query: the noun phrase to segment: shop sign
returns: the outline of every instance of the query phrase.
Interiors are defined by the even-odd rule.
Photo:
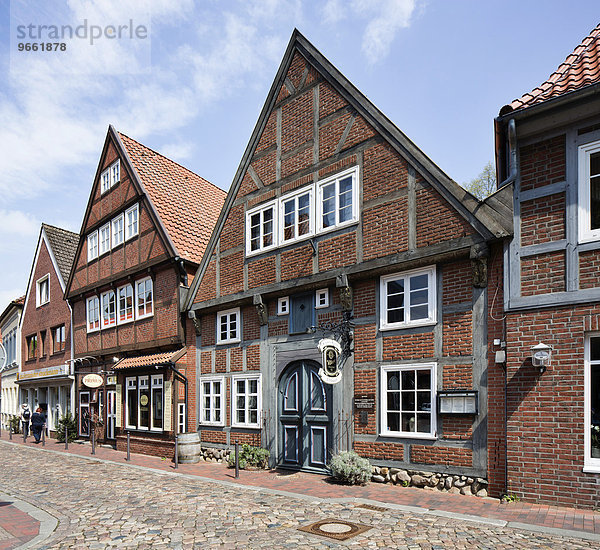
[[[117,376],[115,375],[111,375],[106,377],[106,385],[116,385],[117,381]]]
[[[318,372],[319,377],[327,384],[337,384],[341,379],[342,374],[339,368],[339,362],[338,360],[342,350],[340,345],[336,340],[330,339],[321,339],[318,344],[318,348],[322,355],[322,366]]]
[[[27,380],[31,380],[41,378],[51,377],[64,376],[68,375],[69,365],[67,364],[63,364],[58,366],[48,367],[41,369],[30,370],[17,373],[17,380],[22,381]]]
[[[97,388],[103,385],[103,378],[96,374],[88,374],[82,378],[82,384],[90,388]]]

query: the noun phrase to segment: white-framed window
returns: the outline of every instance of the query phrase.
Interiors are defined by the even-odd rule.
[[[258,253],[275,247],[277,243],[277,202],[273,201],[265,205],[262,205],[250,210],[246,214],[246,226],[247,236],[246,240],[247,246],[246,252],[248,256],[254,253]]]
[[[91,297],[86,300],[87,320],[87,332],[92,332],[100,329],[100,314],[99,299],[96,295]]]
[[[579,219],[579,242],[591,241],[600,239],[600,141],[596,141],[591,143],[580,146],[578,154],[578,183],[579,205],[578,211]]]
[[[584,358],[584,471],[589,472],[600,473],[600,333],[588,334],[585,339]]]
[[[224,377],[213,377],[209,378],[200,378],[200,400],[201,406],[200,423],[208,425],[223,425],[225,418],[225,381]]]
[[[234,427],[260,427],[261,395],[261,377],[259,373],[255,375],[236,375],[232,377],[232,398],[231,425]]]
[[[129,240],[138,234],[139,230],[139,205],[137,204],[125,211],[125,240]]]
[[[131,284],[127,284],[117,289],[118,311],[118,324],[121,324],[133,321],[134,319],[133,294],[133,289]]]
[[[151,316],[153,315],[153,283],[151,278],[148,277],[136,282],[136,318],[139,319]]]
[[[278,298],[277,315],[288,315],[289,313],[289,296],[284,296],[286,297],[282,297]]]
[[[358,220],[358,168],[355,167],[318,183],[318,231],[327,231],[348,224],[352,223]]]
[[[137,376],[138,390],[138,421],[137,428],[148,430],[150,427],[150,403],[151,399],[149,380],[149,376]]]
[[[124,215],[122,214],[112,220],[111,224],[112,226],[112,247],[115,247],[121,244],[124,240]]]
[[[151,376],[150,414],[150,420],[151,424],[150,429],[156,431],[162,431],[164,423],[164,399],[163,374]]]
[[[436,323],[437,314],[436,307],[436,269],[434,265],[427,268],[409,271],[380,277],[380,330],[399,329],[412,326],[422,326]]]
[[[101,175],[101,194],[105,193],[106,192],[110,189],[110,171],[108,168],[102,172]]]
[[[329,307],[329,291],[326,287],[325,289],[321,289],[316,291],[315,298],[315,308],[318,309],[325,308]]]
[[[110,171],[110,183],[111,187],[120,181],[120,161],[118,158],[116,161],[112,163],[109,169]]]
[[[240,320],[241,316],[240,312],[240,308],[229,309],[231,310],[222,311],[217,313],[217,344],[233,343],[241,341],[241,325]]]
[[[127,377],[126,382],[125,410],[126,427],[129,428],[137,429],[138,423],[138,407],[137,384],[137,377]]]
[[[101,305],[102,311],[101,328],[108,328],[116,325],[116,301],[115,292],[112,290],[105,292],[101,295]]]
[[[280,241],[282,244],[294,241],[309,236],[314,233],[314,219],[312,198],[313,194],[312,186],[308,189],[304,189],[292,195],[287,195],[280,199],[280,227]]]
[[[111,246],[110,223],[107,223],[99,229],[99,255],[102,255],[110,251]]]
[[[49,282],[50,274],[45,275],[36,281],[36,307],[40,307],[50,301],[50,295]]]
[[[430,439],[436,438],[436,363],[395,366],[382,366],[380,370],[380,435]]]
[[[94,231],[88,235],[87,239],[87,243],[88,261],[92,261],[98,257],[98,231]]]
[[[177,415],[178,420],[177,424],[178,428],[178,432],[179,434],[187,432],[186,431],[185,427],[186,413],[186,407],[185,403],[178,403],[178,417]]]

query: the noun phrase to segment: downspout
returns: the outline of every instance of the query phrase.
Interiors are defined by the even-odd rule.
[[[518,168],[517,163],[518,156],[517,155],[516,123],[514,117],[508,121],[508,132],[509,154],[509,174],[507,178],[499,184],[497,186],[498,189],[504,186],[515,182],[516,180]]]
[[[184,395],[185,411],[184,424],[185,432],[188,433],[188,379],[177,369],[175,367],[172,363],[167,363],[166,366],[171,369],[174,373],[184,384]]]
[[[67,304],[70,310],[70,331],[71,335],[70,340],[70,354],[71,354],[69,374],[74,377],[71,385],[70,400],[70,411],[72,416],[75,417],[75,406],[76,386],[77,380],[75,375],[74,358],[74,330],[73,332],[74,322],[73,309],[69,300],[70,299],[66,299]],[[64,411],[63,415],[66,415],[66,411]]]

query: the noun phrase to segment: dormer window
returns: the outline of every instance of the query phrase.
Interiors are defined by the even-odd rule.
[[[120,160],[118,159],[101,173],[101,194],[106,193],[109,189],[120,181]]]

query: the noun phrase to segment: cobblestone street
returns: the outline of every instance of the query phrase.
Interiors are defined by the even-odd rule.
[[[221,481],[209,481],[190,476],[157,471],[125,464],[123,465],[0,442],[0,459],[2,463],[2,491],[11,497],[35,506],[58,520],[58,526],[42,541],[38,540],[29,548],[190,548],[199,547],[248,548],[342,547],[413,548],[598,548],[598,541],[567,538],[501,526],[483,518],[478,522],[469,522],[416,510],[410,512],[398,506],[377,504],[382,508],[374,510],[363,508],[353,499],[336,500],[336,487],[331,486],[331,500],[236,485]],[[365,532],[342,542],[303,532],[297,528],[325,519],[341,519],[371,527]]]

